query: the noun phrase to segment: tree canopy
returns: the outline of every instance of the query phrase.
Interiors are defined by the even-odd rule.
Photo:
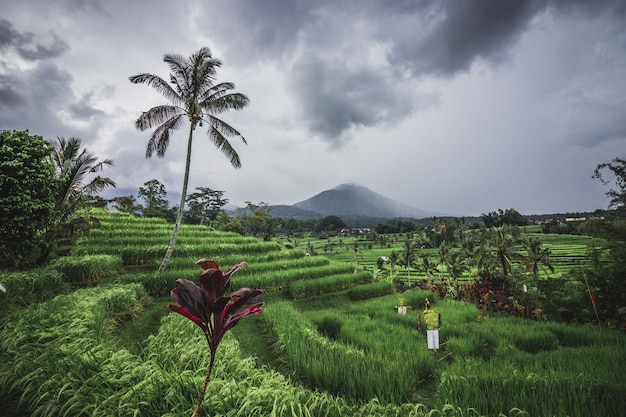
[[[49,159],[53,147],[40,136],[30,135],[28,131],[0,131],[0,266],[15,267],[33,257],[33,253],[40,244],[42,237],[41,232],[52,219],[55,203],[55,194],[60,181],[55,176],[55,168]]]

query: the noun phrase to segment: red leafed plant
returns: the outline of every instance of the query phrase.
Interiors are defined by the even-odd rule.
[[[237,264],[225,271],[220,270],[217,261],[202,259],[196,262],[204,271],[197,277],[201,285],[200,287],[191,281],[179,278],[176,282],[182,286],[175,288],[169,294],[178,305],[168,305],[169,309],[186,317],[199,326],[203,331],[209,346],[210,354],[210,361],[198,401],[191,417],[196,417],[199,412],[212,371],[218,346],[226,332],[235,326],[242,317],[251,314],[260,314],[265,303],[256,302],[263,296],[263,291],[258,289],[242,288],[236,291],[228,293],[231,275],[242,267],[247,266],[245,262]]]

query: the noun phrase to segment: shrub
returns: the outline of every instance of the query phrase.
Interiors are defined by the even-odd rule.
[[[59,258],[50,267],[62,273],[68,282],[74,282],[97,281],[118,274],[122,266],[122,263],[119,257],[111,255],[88,255],[80,257],[72,256]]]

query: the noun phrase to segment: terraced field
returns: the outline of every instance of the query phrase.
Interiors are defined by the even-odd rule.
[[[171,226],[160,220],[138,218],[115,212],[95,211],[102,224],[78,243],[69,256],[45,269],[1,276],[9,293],[0,296],[0,310],[6,313],[0,322],[0,401],[6,416],[173,416],[191,415],[209,358],[203,334],[192,322],[164,308],[177,278],[194,279],[201,270],[194,263],[200,258],[215,258],[223,269],[245,260],[250,264],[232,277],[232,290],[244,286],[264,289],[266,305],[261,316],[247,317],[224,338],[203,407],[203,415],[238,416],[454,416],[527,416],[549,417],[618,416],[623,410],[621,403],[626,386],[618,363],[626,363],[626,339],[620,332],[588,326],[580,327],[481,314],[473,304],[436,300],[428,290],[399,294],[364,268],[366,262],[360,257],[355,268],[352,252],[339,249],[333,256],[315,255],[300,245],[260,241],[199,226],[183,226],[170,268],[162,275],[155,272],[165,251]],[[418,315],[428,298],[443,317],[438,352],[428,351],[425,332],[417,328]],[[408,314],[397,313],[399,303],[408,308]],[[364,258],[379,248],[365,249]]]

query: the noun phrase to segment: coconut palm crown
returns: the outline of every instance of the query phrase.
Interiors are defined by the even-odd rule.
[[[226,155],[234,168],[241,168],[241,162],[239,156],[226,137],[240,136],[244,144],[248,144],[240,132],[217,116],[229,110],[242,110],[250,101],[244,94],[231,92],[236,86],[232,83],[226,82],[215,84],[216,68],[221,67],[221,61],[213,57],[209,48],[204,47],[187,58],[177,54],[166,54],[163,61],[169,66],[170,72],[169,82],[154,74],[144,73],[130,76],[129,80],[134,84],[146,84],[154,88],[164,96],[171,103],[156,106],[141,114],[134,124],[140,131],[155,128],[147,143],[145,157],[149,158],[156,152],[157,157],[164,157],[169,145],[171,133],[189,122],[189,131],[187,145],[186,164],[180,203],[171,242],[159,270],[164,271],[169,263],[183,215],[189,176],[193,134],[196,127],[206,125],[208,137],[222,153]]]

